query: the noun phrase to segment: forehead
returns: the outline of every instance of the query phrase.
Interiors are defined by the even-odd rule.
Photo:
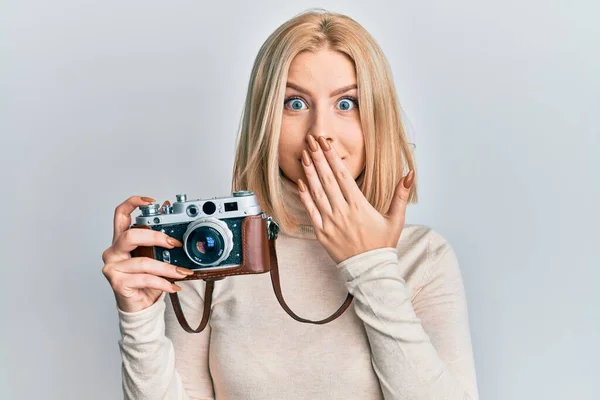
[[[356,83],[356,76],[354,64],[350,58],[345,54],[338,51],[327,49],[323,49],[316,52],[305,51],[300,53],[293,59],[288,72],[288,81],[299,85],[315,93],[331,91],[340,87]]]

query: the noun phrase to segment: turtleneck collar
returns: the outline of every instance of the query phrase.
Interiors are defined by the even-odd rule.
[[[282,175],[281,179],[283,195],[283,200],[290,214],[299,221],[299,225],[294,229],[289,230],[282,227],[282,232],[289,236],[308,239],[316,239],[313,227],[309,216],[300,198],[296,183],[295,183]]]

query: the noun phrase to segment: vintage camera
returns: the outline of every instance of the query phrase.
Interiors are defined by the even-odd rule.
[[[146,227],[162,232],[181,241],[184,247],[169,249],[156,246],[154,250],[156,260],[195,270],[215,270],[228,268],[242,264],[242,222],[245,217],[262,214],[263,218],[267,218],[260,208],[255,194],[251,191],[236,191],[229,197],[216,197],[205,199],[187,200],[186,194],[177,194],[175,203],[161,207],[157,203],[139,207],[142,214],[136,217],[136,222],[133,227]]]

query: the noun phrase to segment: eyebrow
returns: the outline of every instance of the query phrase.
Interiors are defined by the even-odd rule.
[[[334,97],[335,96],[346,92],[353,89],[357,89],[357,84],[352,84],[340,88],[335,90],[331,92],[330,97]],[[291,82],[286,82],[286,86],[293,89],[306,94],[310,94],[308,90],[305,89],[298,85]]]

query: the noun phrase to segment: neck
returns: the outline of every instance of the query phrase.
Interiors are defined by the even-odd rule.
[[[296,183],[281,175],[282,188],[283,194],[283,200],[290,214],[298,221],[298,225],[295,227],[286,229],[282,226],[282,232],[289,236],[300,238],[316,239],[313,227],[309,216],[300,198]]]

